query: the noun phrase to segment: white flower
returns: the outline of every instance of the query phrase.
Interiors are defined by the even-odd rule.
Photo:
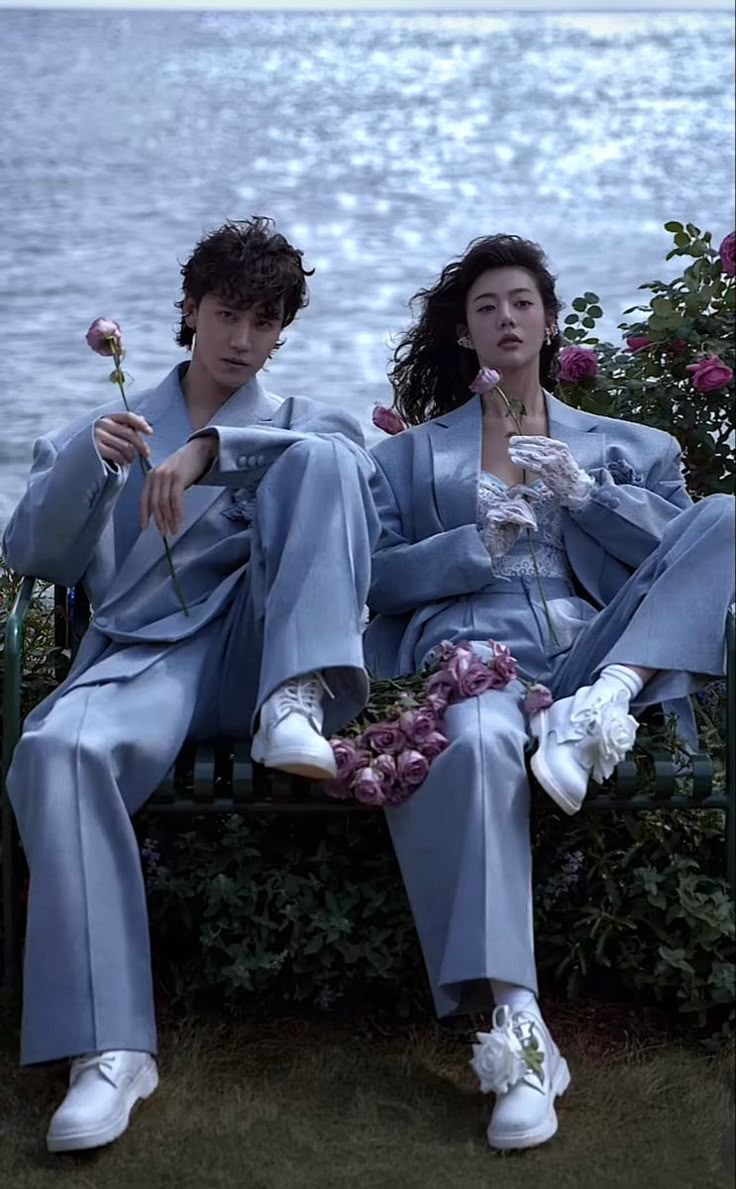
[[[478,1044],[472,1045],[473,1057],[470,1063],[479,1080],[482,1093],[493,1092],[497,1094],[504,1094],[524,1076],[527,1068],[522,1044],[512,1027],[511,1014],[505,1009],[495,1009],[494,1014],[494,1027],[491,1033],[477,1032]]]
[[[638,727],[636,719],[628,713],[624,713],[621,703],[617,701],[610,701],[600,708],[596,733],[598,749],[593,771],[593,779],[600,782],[610,777],[615,767],[633,747]]]
[[[628,701],[625,691],[621,691],[605,702],[597,701],[592,706],[585,706],[571,715],[571,721],[578,729],[570,736],[582,739],[585,750],[593,765],[592,777],[599,783],[609,778],[616,766],[633,747],[639,723],[628,712]]]

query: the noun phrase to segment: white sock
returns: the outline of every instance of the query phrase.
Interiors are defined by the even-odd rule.
[[[626,693],[629,701],[635,698],[643,688],[644,683],[639,674],[627,666],[618,664],[610,664],[605,667],[594,684],[597,689],[602,688],[610,689],[612,693],[623,689]]]
[[[499,980],[491,980],[491,985],[495,1006],[507,1006],[512,1014],[521,1011],[531,1011],[542,1018],[535,994],[527,988]]]

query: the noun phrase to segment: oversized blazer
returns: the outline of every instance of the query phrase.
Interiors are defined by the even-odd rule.
[[[99,455],[94,440],[94,424],[101,416],[122,410],[119,400],[104,405],[57,432],[37,439],[27,489],[4,531],[4,559],[14,571],[67,585],[83,583],[93,608],[93,617],[71,673],[74,685],[85,684],[85,674],[112,641],[129,645],[96,666],[92,681],[127,678],[149,666],[169,644],[189,636],[220,614],[227,605],[251,555],[252,498],[262,477],[289,445],[314,435],[340,442],[355,455],[366,477],[373,469],[358,421],[342,411],[306,398],[283,399],[268,391],[254,378],[232,395],[202,432],[215,431],[219,439],[219,455],[203,479],[184,494],[184,517],[178,533],[169,537],[175,568],[189,613],[185,616],[169,579],[162,538],[152,521],[144,532],[139,531],[139,503],[143,482],[140,465],[110,466]],[[194,436],[181,386],[182,365],[176,366],[159,385],[130,399],[130,407],[148,420],[155,433],[148,439],[153,467]]]
[[[478,481],[481,463],[482,409],[479,396],[454,411],[383,440],[371,449],[376,469],[370,481],[381,530],[374,557],[369,602],[373,617],[366,632],[366,656],[369,669],[377,676],[400,676],[412,672],[414,649],[424,620],[453,599],[481,591],[493,581],[490,558],[476,527]],[[605,606],[637,567],[658,544],[667,525],[691,503],[682,477],[679,445],[674,437],[658,429],[579,411],[545,393],[550,437],[566,442],[579,465],[597,479],[592,498],[582,510],[563,513],[563,531],[568,560],[581,590],[597,608]]]

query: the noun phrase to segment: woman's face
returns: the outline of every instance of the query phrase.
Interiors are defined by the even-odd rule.
[[[478,277],[469,290],[466,299],[466,335],[470,340],[478,356],[480,366],[494,368],[503,375],[528,365],[537,359],[552,321],[545,311],[535,277],[521,267],[501,267],[487,270]]]

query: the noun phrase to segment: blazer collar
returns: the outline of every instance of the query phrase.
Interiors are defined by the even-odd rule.
[[[138,411],[148,419],[155,432],[150,440],[152,466],[156,466],[185,444],[194,431],[180,385],[186,364],[179,364],[141,402]],[[255,377],[231,395],[207,425],[223,425],[239,427],[270,422],[284,402],[278,397],[266,391]],[[161,559],[164,549],[161,537],[152,522],[146,531],[141,533],[119,569],[105,601],[106,605],[115,601]],[[170,546],[182,539],[221,496],[223,490],[221,486],[195,484],[185,493],[183,522],[178,533],[168,538]],[[137,495],[141,485],[126,483],[126,489],[136,496],[133,507],[126,499],[125,515],[138,516]]]
[[[435,496],[441,521],[447,529],[475,523],[477,511],[477,488],[480,474],[482,433],[482,405],[479,396],[474,396],[463,405],[429,423],[428,429],[432,455]],[[550,437],[567,443],[581,467],[588,470],[603,465],[606,437],[599,431],[599,423],[594,416],[566,404],[545,391]]]

